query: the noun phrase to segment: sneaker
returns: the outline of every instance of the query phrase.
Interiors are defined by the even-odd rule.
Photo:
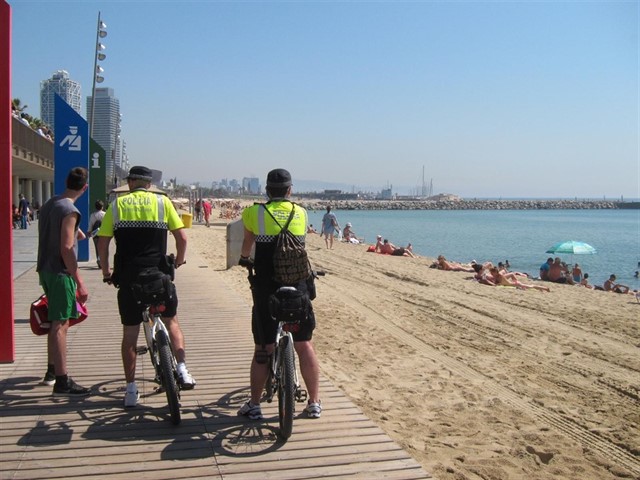
[[[79,385],[74,381],[69,377],[66,385],[61,385],[55,384],[53,388],[53,396],[59,396],[74,397],[87,396],[91,394],[91,389]]]
[[[195,379],[191,375],[186,367],[184,363],[178,365],[177,369],[179,382],[182,389],[187,390],[193,389],[195,387],[196,383]]]
[[[125,408],[129,408],[136,407],[137,403],[140,398],[139,392],[138,391],[134,384],[134,386],[135,390],[131,390],[127,388],[124,399],[124,406]]]
[[[320,418],[322,410],[321,402],[309,402],[305,408],[304,410],[307,415],[307,417],[312,418]]]
[[[50,371],[47,371],[41,383],[43,385],[49,386],[53,386],[55,383],[55,373]]]
[[[262,414],[260,405],[253,405],[249,400],[238,410],[237,415],[240,416],[246,416],[252,420],[259,420],[264,418]]]

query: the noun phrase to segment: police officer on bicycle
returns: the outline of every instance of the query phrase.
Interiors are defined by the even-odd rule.
[[[122,357],[127,386],[124,401],[124,407],[135,407],[139,398],[135,378],[137,341],[142,320],[143,307],[135,301],[131,287],[140,272],[148,267],[157,267],[166,273],[168,267],[166,254],[167,248],[167,230],[174,235],[177,253],[174,264],[176,268],[185,263],[187,240],[182,221],[168,197],[148,191],[152,181],[152,170],[143,166],[135,166],[130,169],[127,179],[130,192],[119,197],[110,204],[104,217],[99,232],[99,256],[105,282],[112,282],[120,287],[118,291],[118,307],[123,326]],[[185,365],[185,353],[184,338],[176,315],[178,302],[175,287],[171,300],[167,302],[162,316],[170,335],[172,345],[178,364],[177,369],[182,389],[193,389],[196,383]],[[112,237],[115,237],[116,246],[113,273],[109,265],[109,245]]]
[[[267,176],[266,191],[269,201],[264,205],[258,203],[243,210],[244,237],[242,246],[240,264],[246,266],[253,266],[255,273],[252,282],[254,304],[252,312],[252,330],[255,346],[250,373],[251,399],[239,409],[238,414],[246,416],[253,420],[263,418],[260,405],[261,397],[268,374],[268,354],[272,353],[276,335],[277,323],[272,320],[269,310],[269,298],[281,285],[274,280],[273,256],[276,236],[280,231],[280,227],[275,223],[274,217],[281,225],[285,224],[294,206],[290,200],[292,182],[290,173],[284,169],[276,169],[269,172]],[[319,366],[312,340],[312,334],[315,327],[315,318],[310,305],[306,322],[301,323],[299,331],[293,333],[294,346],[299,358],[300,369],[308,394],[308,403],[305,410],[308,417],[319,418],[322,410],[319,394]],[[307,212],[296,204],[293,217],[287,229],[304,243],[307,228]],[[296,287],[299,291],[306,292],[313,287],[313,276],[305,281],[301,281]],[[255,243],[255,257],[253,261],[249,258]]]

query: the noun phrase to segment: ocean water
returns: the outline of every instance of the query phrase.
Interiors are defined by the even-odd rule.
[[[636,289],[640,288],[640,279],[634,277],[635,271],[640,270],[640,210],[518,210],[498,211],[371,211],[335,210],[341,228],[350,221],[354,231],[368,243],[375,243],[376,235],[380,234],[397,246],[406,246],[410,241],[416,254],[432,257],[442,254],[449,259],[466,263],[474,259],[479,262],[490,261],[495,262],[509,260],[512,270],[523,271],[538,277],[540,265],[551,255],[544,252],[559,241],[572,240],[586,242],[597,249],[596,255],[559,255],[567,264],[579,263],[583,272],[588,273],[592,284],[601,285],[613,272],[617,277],[617,281]],[[309,222],[319,228],[325,211],[309,211]]]

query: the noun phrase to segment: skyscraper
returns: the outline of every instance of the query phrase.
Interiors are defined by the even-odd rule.
[[[93,117],[93,131],[90,132],[91,137],[105,150],[106,158],[106,176],[108,185],[114,183],[115,165],[120,165],[120,108],[119,101],[114,95],[114,90],[111,88],[95,88],[95,114]],[[87,99],[87,118],[92,119],[91,111],[93,100],[90,95]]]
[[[51,79],[41,81],[40,96],[40,114],[41,120],[53,130],[55,129],[55,113],[54,115],[55,94],[60,95],[77,113],[81,115],[81,87],[79,83],[70,79],[67,71],[63,70],[59,70],[54,72]]]

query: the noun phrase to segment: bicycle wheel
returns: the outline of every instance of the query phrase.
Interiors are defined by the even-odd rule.
[[[293,418],[295,406],[295,370],[293,346],[290,337],[286,336],[281,339],[279,347],[281,353],[278,368],[279,375],[278,390],[278,407],[280,431],[279,433],[282,438],[286,440],[291,436],[293,423]]]
[[[161,380],[167,397],[172,423],[177,426],[180,422],[181,418],[179,400],[178,388],[176,380],[173,357],[167,336],[163,331],[156,332],[156,341],[158,346],[161,371]]]

